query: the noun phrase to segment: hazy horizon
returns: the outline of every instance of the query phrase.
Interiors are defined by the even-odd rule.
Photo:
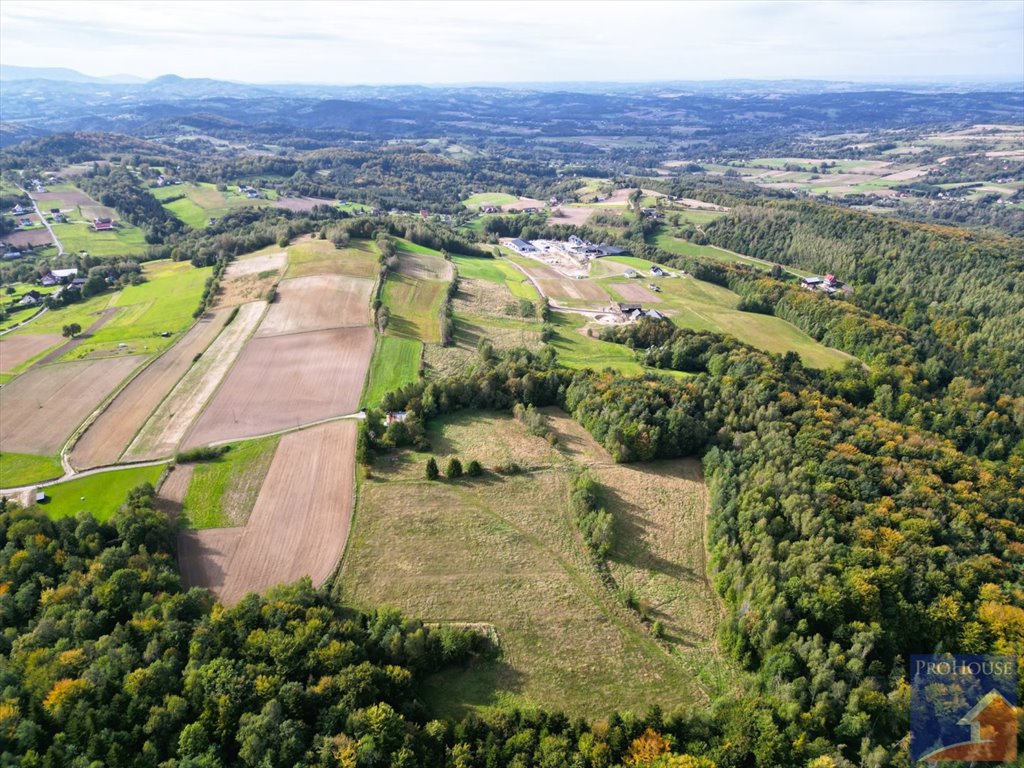
[[[252,2],[52,3],[41,5],[19,0],[7,0],[0,8],[0,63],[12,66],[68,68],[96,77],[130,75],[148,79],[166,74],[258,84],[365,85],[499,85],[561,83],[635,83],[791,80],[820,80],[865,83],[926,83],[1021,82],[1024,76],[1024,3],[1000,0],[981,2],[878,2],[870,0],[843,2],[632,2],[496,2],[482,3]]]

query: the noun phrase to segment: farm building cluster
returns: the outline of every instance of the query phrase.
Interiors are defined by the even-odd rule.
[[[830,295],[840,292],[851,293],[852,289],[844,283],[831,274],[827,274],[822,277],[815,276],[802,278],[801,285],[804,289],[812,291],[823,292]]]
[[[567,241],[541,240],[527,241],[520,239],[507,239],[502,243],[522,255],[532,255],[543,254],[555,256],[567,256],[584,265],[591,260],[605,256],[621,255],[628,253],[627,249],[605,244],[594,244],[575,235],[571,235]]]

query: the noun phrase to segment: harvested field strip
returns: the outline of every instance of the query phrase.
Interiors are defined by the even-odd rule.
[[[423,248],[416,250],[403,250],[408,244],[402,243],[399,252],[398,273],[422,280],[436,280],[448,282],[453,277],[452,263],[444,259],[438,254]]]
[[[258,301],[241,306],[237,315],[231,324],[224,328],[200,359],[188,370],[170,393],[160,404],[124,453],[125,460],[140,460],[170,456],[174,453],[181,440],[207,401],[213,394],[238,355],[245,341],[257,327],[266,305]]]
[[[22,335],[9,335],[0,339],[0,372],[10,372],[17,367],[63,341],[63,337],[58,334],[24,334]]]
[[[0,407],[5,415],[0,421],[0,451],[41,455],[56,455],[75,430],[131,372],[144,359],[140,357],[125,357],[115,359],[64,363],[35,367],[0,389]]]
[[[644,286],[638,283],[615,282],[606,284],[609,288],[621,297],[621,300],[628,302],[640,302],[644,304],[661,303],[662,299],[659,295],[654,293]]]
[[[240,527],[230,528],[210,529],[199,531],[183,531],[178,538],[178,564],[184,588],[201,587],[218,592],[222,590],[226,576],[226,568],[240,540],[244,529]]]
[[[182,513],[189,528],[202,529],[245,525],[268,471],[280,438],[270,437],[231,445],[229,451],[216,460],[195,465],[191,481],[182,499]]]
[[[209,585],[224,603],[232,605],[250,591],[261,592],[273,585],[292,582],[307,575],[316,584],[322,584],[334,569],[344,549],[352,513],[356,424],[350,421],[342,421],[282,436],[255,505],[233,553],[227,563],[222,586]]]
[[[224,382],[182,444],[188,448],[247,437],[263,435],[354,412],[358,409],[360,396],[374,346],[374,333],[370,327],[338,329],[251,339]]]
[[[225,320],[230,310],[224,309],[204,316],[172,347],[150,364],[121,391],[105,410],[88,428],[75,445],[69,457],[71,464],[77,468],[82,469],[115,463],[128,446],[147,420],[177,383],[193,365],[194,358],[204,352],[223,329]]]
[[[445,418],[431,427],[431,442],[442,467],[449,457],[476,458],[488,466],[513,460],[532,470],[526,475],[507,477],[491,475],[454,482],[422,481],[423,454],[404,453],[361,483],[358,513],[339,579],[339,590],[357,605],[390,604],[431,621],[493,623],[502,644],[502,659],[438,676],[426,688],[428,703],[438,715],[459,714],[482,706],[543,706],[562,709],[572,716],[597,715],[612,709],[644,711],[654,702],[662,706],[689,705],[705,700],[690,673],[649,635],[634,615],[618,602],[602,582],[579,537],[569,510],[568,461],[543,439],[528,435],[522,426],[508,417],[464,413]]]
[[[420,341],[388,336],[378,336],[366,385],[360,402],[363,407],[378,408],[384,395],[418,379],[423,346]]]
[[[307,277],[288,279],[280,283],[275,301],[270,307],[257,332],[257,337],[262,337],[354,326],[367,326],[370,321],[370,298],[374,281],[340,275],[319,275]]]

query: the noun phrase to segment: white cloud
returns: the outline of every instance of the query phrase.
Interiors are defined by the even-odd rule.
[[[789,77],[868,80],[912,78],[1024,78],[1024,3],[1015,0],[982,2],[864,1],[830,2],[607,2],[323,2],[47,2],[5,0],[0,7],[0,60],[9,64],[71,67],[92,74],[130,73],[148,77],[167,73],[258,82],[272,81],[370,83],[708,79]]]

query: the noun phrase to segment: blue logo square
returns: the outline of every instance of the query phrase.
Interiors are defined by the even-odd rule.
[[[1016,760],[1017,657],[1008,655],[980,655],[937,654],[911,656],[910,675],[912,689],[911,704],[911,760],[948,761],[1003,762]]]

